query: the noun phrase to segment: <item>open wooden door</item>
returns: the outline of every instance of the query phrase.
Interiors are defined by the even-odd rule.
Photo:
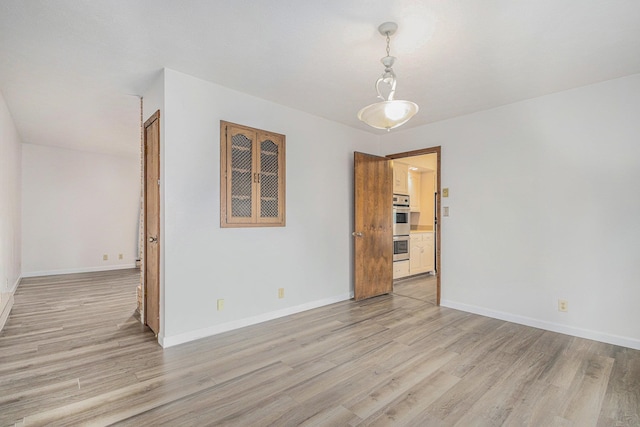
[[[389,159],[362,153],[354,152],[354,173],[355,225],[353,234],[355,242],[354,259],[354,297],[356,301],[393,292],[393,270],[392,187],[392,165]]]
[[[144,124],[144,228],[145,232],[144,269],[144,322],[157,336],[160,327],[159,314],[160,300],[159,283],[160,249],[160,194],[159,187],[160,171],[159,167],[160,161],[160,112],[156,111]]]

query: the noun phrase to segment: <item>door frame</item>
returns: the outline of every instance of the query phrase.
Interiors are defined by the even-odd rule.
[[[387,158],[392,159],[397,159],[417,156],[429,154],[437,154],[437,168],[436,175],[437,187],[436,202],[437,206],[436,208],[437,222],[435,230],[436,236],[436,272],[437,292],[436,305],[440,306],[441,296],[441,225],[442,221],[441,208],[441,145],[433,147],[386,155]]]

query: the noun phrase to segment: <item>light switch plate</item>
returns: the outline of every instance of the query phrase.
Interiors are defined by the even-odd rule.
[[[443,207],[443,216],[448,217],[449,215],[449,207]]]
[[[442,197],[448,197],[449,195],[449,189],[447,188],[443,188],[442,191]]]

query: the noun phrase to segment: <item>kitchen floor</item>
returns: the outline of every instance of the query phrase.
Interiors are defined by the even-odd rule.
[[[429,273],[411,277],[395,280],[393,293],[399,295],[416,299],[436,305],[437,291],[437,282],[435,274]]]

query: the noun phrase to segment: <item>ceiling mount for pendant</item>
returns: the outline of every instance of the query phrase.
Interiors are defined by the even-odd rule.
[[[398,26],[395,22],[384,22],[386,23],[382,23],[378,28],[378,32],[379,31],[381,35],[388,36],[394,35],[397,30]]]
[[[382,101],[368,106],[362,109],[358,113],[358,119],[375,128],[389,130],[405,123],[418,112],[419,107],[411,101],[399,100],[394,99],[396,87],[396,76],[392,68],[396,58],[390,55],[390,36],[396,33],[398,27],[396,23],[392,22],[386,22],[377,27],[380,34],[386,37],[386,56],[380,59],[385,68],[385,70],[381,77],[377,79],[375,86],[377,95]]]

